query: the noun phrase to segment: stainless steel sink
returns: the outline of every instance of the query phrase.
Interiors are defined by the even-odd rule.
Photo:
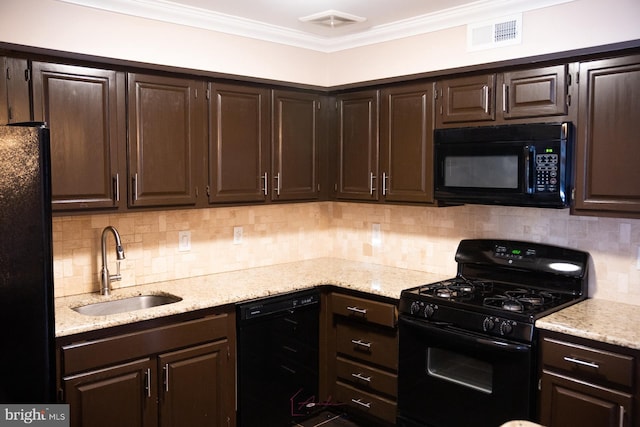
[[[72,308],[78,313],[89,316],[97,316],[108,315],[127,312],[175,303],[183,300],[180,297],[168,294],[160,294],[156,295],[141,295],[115,300],[85,305]]]

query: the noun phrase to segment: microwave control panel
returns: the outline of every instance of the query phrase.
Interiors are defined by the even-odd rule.
[[[553,193],[558,191],[559,175],[559,154],[552,152],[552,149],[547,149],[545,153],[541,154],[536,154],[535,158],[536,178],[535,187],[537,192],[546,192]]]

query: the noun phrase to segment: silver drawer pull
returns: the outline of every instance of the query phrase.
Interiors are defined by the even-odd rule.
[[[356,404],[364,407],[368,409],[370,409],[371,405],[371,403],[369,403],[361,401],[361,399],[353,399],[352,397],[351,401]]]
[[[361,340],[356,340],[354,339],[350,341],[355,345],[369,349],[371,348],[371,343],[365,342],[364,342]]]
[[[563,359],[568,362],[573,363],[584,366],[590,367],[595,369],[599,369],[599,365],[597,363],[589,362],[578,359],[571,357],[565,356]]]
[[[351,374],[354,378],[367,382],[371,382],[371,376],[366,377],[360,373],[353,373]]]
[[[367,314],[367,309],[363,309],[356,307],[347,306],[346,309],[354,313],[365,315]]]

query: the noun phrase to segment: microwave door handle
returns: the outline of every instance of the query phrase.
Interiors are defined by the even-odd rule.
[[[524,155],[525,177],[524,175],[526,190],[526,194],[534,194],[534,174],[535,170],[534,166],[535,152],[535,146],[526,145],[524,148]]]

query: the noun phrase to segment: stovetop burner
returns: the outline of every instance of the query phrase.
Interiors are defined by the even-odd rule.
[[[472,280],[460,277],[450,279],[423,286],[418,289],[419,294],[427,295],[452,300],[462,300],[474,298],[478,293],[483,295],[489,293],[493,287],[493,283],[476,280]]]
[[[439,282],[424,285],[408,291],[413,293],[420,299],[452,305],[458,304],[470,306],[484,307],[491,310],[518,313],[532,313],[539,312],[564,300],[573,298],[570,296],[564,296],[558,293],[522,287],[515,285],[478,279],[470,279],[460,276]]]
[[[526,289],[515,289],[504,292],[502,295],[496,295],[484,298],[483,305],[487,307],[496,308],[513,312],[525,312],[539,309],[546,306],[551,306],[562,297],[551,292]]]

